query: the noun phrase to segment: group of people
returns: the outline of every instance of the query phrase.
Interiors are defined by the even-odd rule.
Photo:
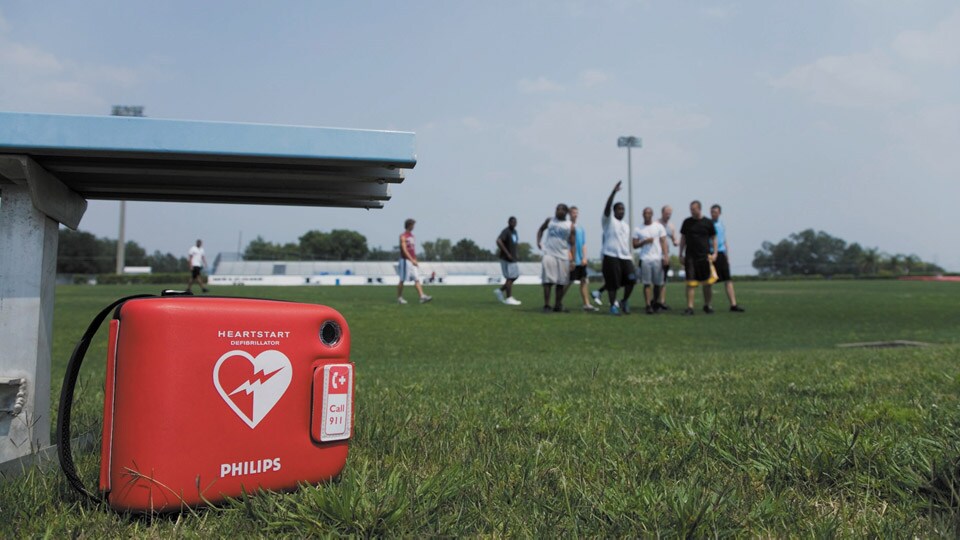
[[[643,208],[643,225],[631,230],[624,218],[627,210],[623,202],[614,202],[623,182],[617,182],[606,201],[602,218],[602,287],[591,293],[589,287],[586,229],[578,222],[579,208],[561,203],[557,205],[554,216],[546,219],[537,231],[537,245],[542,253],[543,312],[567,312],[562,300],[574,282],[578,282],[582,311],[600,311],[592,304],[603,305],[602,295],[606,293],[610,313],[614,315],[631,314],[630,299],[637,281],[643,285],[645,313],[653,315],[671,309],[666,302],[666,287],[670,266],[670,246],[677,247],[680,264],[685,273],[686,306],[681,315],[693,316],[696,288],[703,287],[703,312],[714,314],[712,284],[724,282],[730,312],[741,313],[745,311],[737,302],[730,271],[725,227],[720,218],[722,210],[718,203],[711,206],[709,218],[702,215],[701,202],[690,202],[690,216],[683,221],[679,233],[671,222],[672,209],[669,205],[662,207],[660,219],[655,219],[652,207]],[[495,241],[505,283],[493,291],[498,300],[507,305],[522,305],[513,295],[513,284],[519,277],[519,240],[516,217],[511,216]],[[402,295],[405,281],[413,281],[422,304],[433,299],[424,293],[419,276],[413,229],[416,221],[407,218],[400,239],[398,303],[407,304]],[[639,272],[634,261],[634,249],[638,254]]]
[[[670,246],[679,247],[679,258],[686,275],[686,308],[681,314],[689,316],[694,314],[695,290],[702,285],[704,300],[703,310],[709,314],[714,313],[712,302],[712,283],[724,281],[731,312],[745,312],[737,303],[727,256],[728,244],[720,217],[722,207],[713,204],[710,218],[703,217],[700,201],[690,203],[690,217],[684,220],[678,235],[671,221],[672,207],[663,206],[660,219],[655,220],[653,208],[648,207],[643,210],[644,225],[631,230],[628,223],[624,221],[625,204],[613,201],[623,185],[618,181],[607,199],[602,216],[602,264],[603,286],[592,294],[594,304],[603,305],[602,292],[606,293],[611,315],[631,314],[629,301],[638,280],[643,286],[645,312],[650,315],[671,309],[666,303],[666,284],[670,261]],[[598,311],[591,301],[587,271],[586,229],[578,223],[579,209],[562,203],[557,205],[554,216],[545,220],[537,231],[537,245],[542,252],[543,312],[567,312],[562,299],[574,281],[578,282],[583,311]],[[512,284],[518,278],[516,218],[512,217],[497,240],[505,284],[494,292],[502,303],[519,305],[512,295]],[[639,272],[634,262],[633,250],[638,250]]]

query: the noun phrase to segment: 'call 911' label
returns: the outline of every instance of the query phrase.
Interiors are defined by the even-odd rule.
[[[353,366],[349,364],[336,364],[324,366],[323,371],[323,387],[322,418],[320,424],[319,440],[323,442],[348,439],[351,435],[352,408]]]

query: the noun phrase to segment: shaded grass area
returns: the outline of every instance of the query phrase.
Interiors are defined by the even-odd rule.
[[[858,282],[752,283],[737,286],[746,315],[727,313],[721,297],[716,314],[611,317],[578,313],[541,315],[539,287],[517,288],[524,305],[513,309],[495,303],[490,287],[435,287],[433,304],[395,306],[393,287],[217,288],[218,293],[323,303],[341,310],[350,325],[357,368],[355,436],[346,470],[339,481],[284,494],[248,497],[222,507],[163,517],[124,517],[79,501],[57,471],[35,471],[0,485],[0,535],[183,536],[355,534],[359,535],[664,536],[956,536],[960,530],[960,469],[960,286],[948,283]],[[151,288],[77,286],[58,289],[55,329],[55,392],[71,348],[94,312],[114,298]],[[105,348],[102,335],[89,354],[76,409],[76,432],[98,432]],[[837,350],[836,343],[892,339],[926,341],[936,345],[925,349]],[[99,456],[82,451],[79,471],[94,486]],[[680,288],[673,286],[670,303],[680,306]]]

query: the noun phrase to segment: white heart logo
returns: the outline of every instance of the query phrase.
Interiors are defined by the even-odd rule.
[[[255,428],[277,403],[284,394],[292,379],[292,367],[288,358],[281,352],[274,350],[267,350],[254,357],[241,349],[225,353],[217,362],[213,371],[213,382],[220,395],[231,409],[251,428]]]

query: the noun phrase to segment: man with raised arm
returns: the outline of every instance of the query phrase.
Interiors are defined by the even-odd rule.
[[[602,252],[602,270],[605,282],[604,286],[610,302],[610,313],[616,315],[630,313],[628,302],[636,281],[636,270],[633,260],[630,245],[630,233],[629,226],[623,219],[625,212],[625,205],[621,202],[613,203],[616,193],[621,190],[622,182],[618,180],[606,202],[602,219],[603,239]],[[617,293],[621,286],[624,290],[622,301],[617,301]]]

